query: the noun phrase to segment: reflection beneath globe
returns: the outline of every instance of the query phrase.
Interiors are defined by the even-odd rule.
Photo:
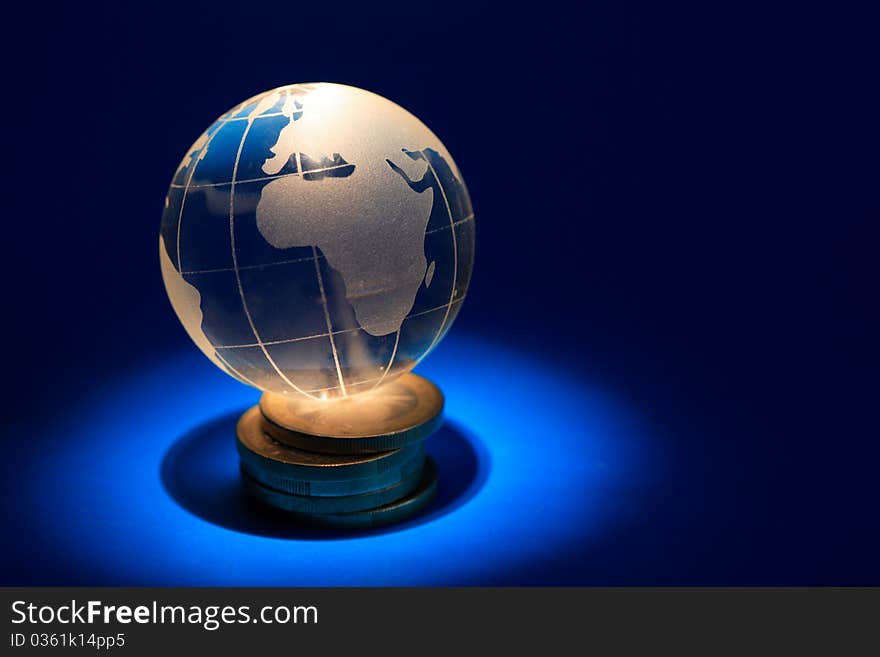
[[[390,435],[414,429],[431,421],[442,412],[444,402],[442,393],[433,383],[411,372],[375,390],[352,396],[327,400],[314,400],[297,396],[291,397],[274,393],[264,393],[260,402],[260,407],[267,419],[284,428],[314,436],[330,436],[360,438]]]

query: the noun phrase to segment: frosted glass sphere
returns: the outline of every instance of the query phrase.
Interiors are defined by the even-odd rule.
[[[189,148],[174,176],[166,198],[160,233],[160,266],[170,301],[191,339],[223,372],[264,391],[321,398],[348,396],[374,389],[412,369],[440,341],[453,322],[466,295],[474,258],[474,215],[462,176],[441,141],[419,119],[385,98],[358,88],[335,84],[317,83],[284,86],[250,98],[218,118]]]

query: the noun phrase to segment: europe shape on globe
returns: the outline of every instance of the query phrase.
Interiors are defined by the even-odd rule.
[[[468,193],[456,165],[438,138],[413,115],[381,96],[351,86],[317,83],[286,86],[252,97],[218,118],[187,152],[173,178],[166,200],[160,233],[161,270],[170,301],[191,339],[222,371],[260,390],[319,399],[348,396],[373,389],[411,370],[445,336],[465,297],[472,269],[474,250],[474,217]]]

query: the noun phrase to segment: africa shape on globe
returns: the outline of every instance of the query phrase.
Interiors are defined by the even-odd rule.
[[[240,381],[266,391],[320,398],[346,396],[374,389],[410,370],[440,341],[457,314],[468,287],[474,254],[474,216],[466,188],[454,161],[436,136],[413,115],[379,95],[344,85],[317,83],[282,87],[251,98],[219,117],[189,149],[175,174],[166,199],[160,233],[160,261],[165,286],[174,309],[193,341],[219,368]]]

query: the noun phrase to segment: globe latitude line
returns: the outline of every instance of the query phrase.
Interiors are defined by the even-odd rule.
[[[250,348],[257,347],[261,345],[270,346],[308,340],[328,337],[329,333],[319,333],[311,335],[268,341],[263,341],[259,343],[246,343],[227,345],[219,345],[211,344],[216,349],[224,349],[228,350]],[[449,308],[449,304],[445,303],[438,306],[407,315],[403,321]],[[362,331],[363,327],[355,327],[357,328],[343,329],[333,331],[332,335],[340,335]],[[456,298],[452,302],[453,305],[463,302],[466,297],[466,293]]]
[[[304,257],[250,265],[239,265],[239,271],[265,268],[290,264],[301,262],[311,261],[314,256],[304,256]],[[182,271],[179,273],[183,276],[235,271],[233,267],[221,267],[207,269]],[[474,219],[474,212],[467,216],[454,222],[453,224],[440,227],[425,231],[425,236],[448,230],[452,227],[465,223]],[[324,255],[318,254],[318,259],[324,259]],[[437,307],[442,309],[445,305]],[[295,174],[284,174],[287,175],[297,175]]]
[[[350,163],[345,164],[335,165],[286,173],[263,176],[237,180],[235,185],[241,185],[254,182],[258,182],[294,176],[314,174],[351,167]],[[192,189],[196,189],[213,188],[231,185],[231,181],[222,181],[224,182],[206,183],[198,184],[189,186]],[[181,188],[181,185],[172,183],[171,187]]]
[[[250,120],[249,117],[233,117],[231,118],[218,118],[216,122],[224,123],[228,123],[240,121],[245,121]],[[283,115],[283,112],[274,112],[270,113],[266,113],[253,117],[253,121],[258,119],[274,117]]]

